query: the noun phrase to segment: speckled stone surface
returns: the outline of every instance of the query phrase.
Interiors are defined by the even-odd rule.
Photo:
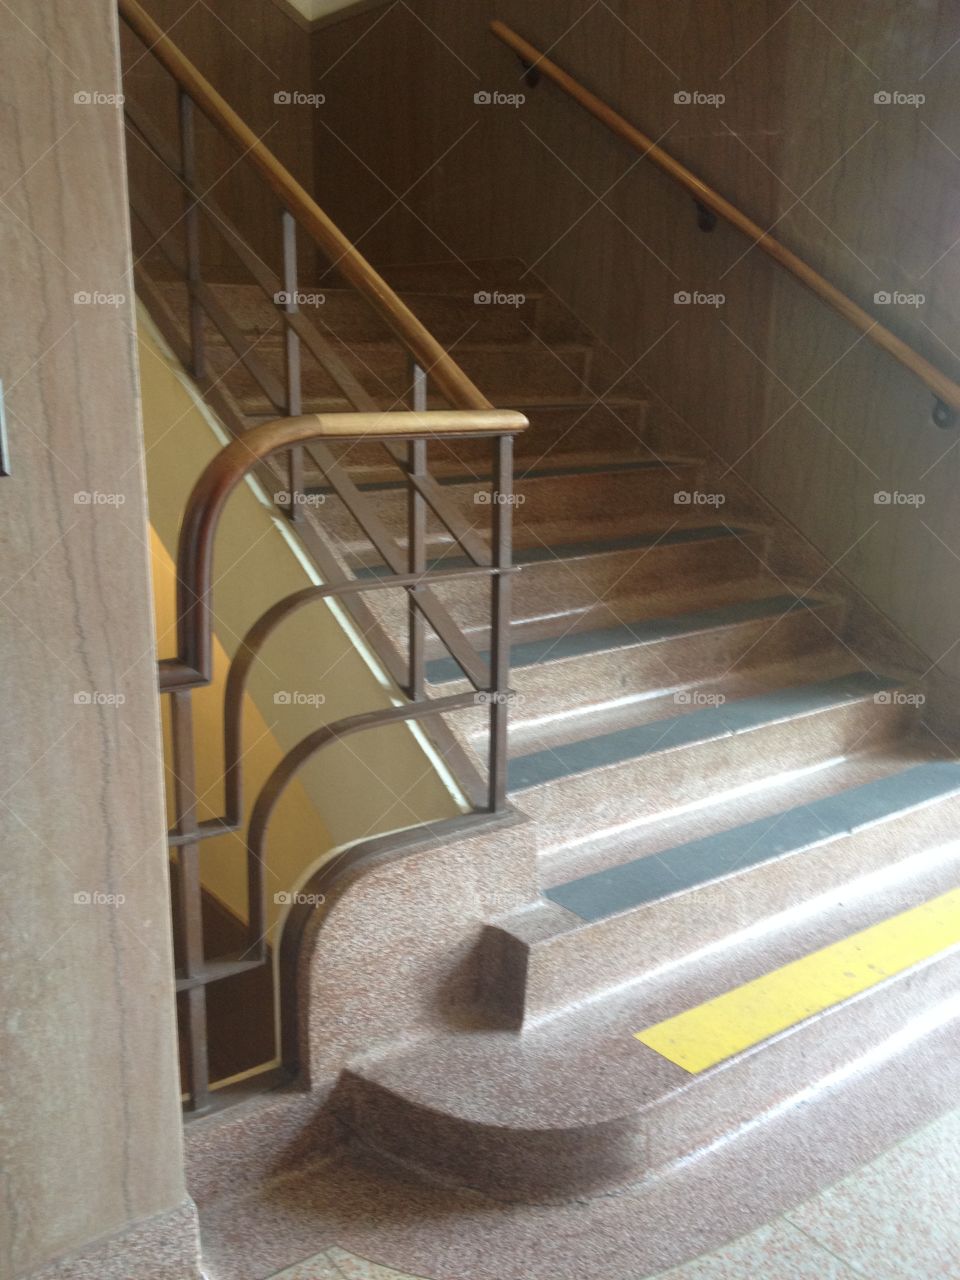
[[[813,1135],[798,1107],[773,1117],[763,1133],[756,1129],[661,1178],[616,1195],[561,1205],[517,1206],[430,1185],[345,1157],[314,1164],[238,1199],[212,1207],[202,1215],[209,1280],[259,1280],[334,1247],[399,1273],[434,1280],[524,1280],[547,1275],[553,1280],[639,1280],[665,1272],[674,1280],[792,1280],[796,1277],[873,1277],[926,1280],[954,1274],[932,1269],[942,1247],[950,1247],[952,1227],[929,1217],[929,1195],[910,1210],[911,1187],[896,1178],[897,1160],[929,1160],[927,1187],[952,1212],[955,1153],[943,1154],[943,1144],[955,1141],[955,1127],[918,1134],[904,1146],[921,1145],[901,1158],[902,1147],[886,1156],[891,1175],[875,1193],[853,1172],[885,1147],[907,1137],[933,1105],[938,1115],[948,1111],[958,1081],[936,1067],[949,1062],[957,1041],[942,1037],[884,1081],[873,1075],[853,1098],[822,1099],[823,1119],[832,1125],[837,1140],[827,1144]],[[903,1213],[911,1229],[902,1232],[905,1251],[926,1232],[932,1238],[927,1261],[916,1247],[917,1270],[871,1270],[814,1234],[820,1227],[810,1223],[764,1226],[786,1210],[819,1215],[827,1231],[832,1210],[823,1203],[835,1194],[845,1195],[850,1217],[861,1215],[864,1239],[846,1241],[851,1250],[869,1242],[870,1214],[888,1213],[892,1232]],[[885,1134],[879,1139],[870,1112],[880,1110],[885,1116]],[[818,1188],[852,1175],[847,1182],[819,1197]],[[883,1248],[873,1241],[874,1258]]]
[[[61,1261],[56,1262],[17,1280],[200,1280],[200,1243],[197,1210],[189,1199],[177,1210],[145,1220],[123,1232],[100,1241]]]

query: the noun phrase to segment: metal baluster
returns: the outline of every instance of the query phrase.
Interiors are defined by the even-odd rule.
[[[489,735],[489,810],[497,813],[506,807],[508,759],[508,729],[510,670],[510,639],[512,568],[513,436],[503,435],[494,443],[494,466],[492,504],[492,562],[495,570],[491,587],[491,692]]]
[[[416,701],[425,697],[425,621],[416,601],[418,587],[408,588],[409,624],[409,696]],[[426,569],[426,545],[427,513],[425,501],[417,488],[410,484],[408,499],[408,569],[411,574],[423,574]],[[428,399],[428,375],[415,361],[412,365],[412,409],[417,412],[426,412]],[[414,440],[408,444],[408,465],[411,475],[424,476],[427,472],[427,444],[425,440]]]
[[[283,245],[284,309],[287,314],[295,314],[300,309],[297,300],[298,291],[297,228],[296,219],[285,209],[282,215]],[[302,415],[302,382],[300,338],[289,322],[285,321],[286,406],[289,417]],[[288,458],[289,502],[288,515],[293,522],[303,519],[304,451],[301,446],[290,449]]]
[[[178,835],[190,835],[198,831],[195,767],[195,751],[191,691],[179,690],[171,694],[171,759],[175,828]],[[202,911],[202,893],[199,862],[199,840],[181,844],[178,855],[178,890],[180,942],[184,976],[189,979],[201,977],[205,965]],[[183,992],[187,1013],[185,1026],[188,1069],[188,1108],[193,1111],[201,1111],[209,1105],[209,1072],[207,1038],[206,989],[201,981]]]
[[[199,205],[190,193],[196,182],[195,120],[193,102],[187,92],[181,88],[178,93],[181,164],[181,173],[186,186],[185,197],[187,204],[184,220],[186,246],[187,280],[189,296],[189,320],[193,375],[198,381],[204,379],[206,371],[204,336],[204,315],[198,292],[201,281],[201,230]]]

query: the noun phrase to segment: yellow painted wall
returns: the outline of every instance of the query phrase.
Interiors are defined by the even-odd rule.
[[[418,727],[402,725],[358,735],[327,749],[302,769],[298,784],[278,809],[268,840],[268,899],[299,884],[305,873],[333,850],[363,838],[455,814],[466,807]],[[268,641],[258,668],[251,674],[245,730],[247,810],[273,765],[299,740],[324,723],[402,700],[336,603],[319,602],[295,615]],[[215,661],[217,679],[212,687],[195,693],[198,775],[205,796],[203,817],[222,812],[222,681],[228,663],[251,624],[275,601],[320,579],[284,519],[254,481],[233,494],[220,525],[214,565]],[[199,473],[228,439],[223,428],[209,412],[141,306],[138,317],[146,460],[153,548],[159,656],[171,657],[175,651],[173,568],[178,528],[186,499]],[[241,841],[235,836],[207,842],[203,856],[204,883],[238,914],[245,914]],[[304,694],[311,701],[277,703],[277,694]]]

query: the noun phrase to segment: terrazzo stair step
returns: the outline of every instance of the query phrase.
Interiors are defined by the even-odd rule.
[[[540,757],[556,766],[559,777],[567,778],[562,762],[589,763],[585,772],[601,769],[608,744],[630,747],[630,734],[663,736],[667,742],[687,729],[677,721],[699,714],[702,727],[711,732],[711,713],[716,712],[722,728],[727,720],[736,725],[744,702],[806,685],[822,686],[851,675],[851,657],[845,646],[825,630],[822,642],[807,653],[792,653],[768,663],[752,652],[737,669],[720,668],[711,676],[706,670],[687,685],[639,687],[626,696],[605,699],[596,692],[573,711],[555,709],[548,694],[539,705],[524,698],[512,680],[513,703],[509,726],[510,755],[514,759]],[[488,749],[489,709],[479,696],[476,707],[460,711],[451,726],[466,750],[482,765]],[[601,771],[589,799],[600,821],[607,808],[606,782]],[[613,763],[622,767],[624,761],[614,756]]]
[[[618,460],[652,460],[675,453],[662,440],[648,441],[647,401],[621,397],[610,407],[594,406],[581,402],[562,407],[526,404],[523,409],[531,424],[516,440],[515,475],[547,466],[588,465],[599,458]],[[430,474],[457,473],[467,470],[478,475],[491,475],[492,449],[490,441],[463,439],[431,442],[427,453]],[[365,442],[352,442],[334,449],[355,478],[379,483],[397,479],[397,466],[388,460],[382,445]]]
[[[656,455],[645,449],[642,456],[628,456],[621,452],[605,449],[579,452],[569,451],[544,456],[542,452],[518,454],[515,461],[514,486],[516,490],[527,480],[552,475],[558,476],[610,472],[644,465],[663,466],[664,459],[675,455]],[[441,451],[436,442],[429,458],[429,475],[444,484],[470,483],[489,487],[492,481],[491,448],[489,442],[479,455],[470,455],[463,449]],[[351,479],[361,487],[387,492],[401,488],[403,471],[394,460],[386,456],[381,446],[368,450],[364,445],[363,461],[358,461],[359,453],[343,447],[337,450]],[[324,490],[329,488],[323,472],[308,463],[304,472],[308,487]]]
[[[465,339],[510,344],[536,344],[538,336],[549,343],[591,339],[577,319],[550,295],[533,286],[525,290],[525,303],[519,306],[477,304],[472,294],[447,294],[437,291],[400,292],[400,298],[440,342],[447,346]],[[321,335],[347,342],[396,341],[391,329],[356,290],[300,283],[300,311]],[[212,283],[211,287],[238,327],[251,338],[267,334],[274,343],[284,340],[278,305],[256,285],[233,283]],[[188,290],[181,282],[164,282],[160,287],[173,313],[186,325],[188,310]],[[222,344],[226,339],[211,325],[211,341]]]
[[[740,935],[722,949],[707,952],[524,1029],[522,1036],[508,1030],[446,1031],[349,1064],[334,1095],[331,1106],[356,1143],[441,1181],[489,1192],[501,1199],[534,1201],[602,1194],[668,1170],[717,1146],[757,1140],[759,1130],[787,1108],[804,1107],[810,1142],[829,1143],[835,1134],[819,1117],[821,1101],[848,1090],[851,1110],[873,1072],[898,1070],[905,1088],[915,1063],[924,1062],[923,1041],[959,1017],[960,960],[954,908],[960,849],[957,842],[909,854],[885,876],[865,877],[827,891],[808,911],[786,914],[762,934]],[[686,1014],[685,1042],[705,1059],[698,1065],[672,1047],[669,1020]],[[711,1013],[711,1000],[737,1000],[737,1026]],[[876,1108],[857,1114],[859,1127],[874,1125],[881,1139],[887,1116]],[[749,983],[762,983],[771,995],[751,1003]],[[955,764],[952,781],[942,782],[952,796],[957,786]],[[924,936],[930,912],[937,932]],[[899,945],[885,943],[898,930]]]
[[[487,978],[480,1001],[515,1025],[541,1017],[709,949],[731,947],[742,932],[767,928],[785,913],[801,913],[826,893],[844,894],[863,877],[893,875],[916,851],[955,840],[960,812],[960,775],[954,762],[923,761],[892,748],[880,756],[844,762],[761,791],[745,804],[737,822],[737,797],[708,806],[700,813],[660,820],[562,854],[562,848],[545,859],[543,899],[488,925],[481,943],[482,972]],[[585,874],[565,880],[578,861]]]
[[[518,481],[513,497],[515,502],[513,535],[516,546],[542,546],[558,523],[590,528],[599,512],[616,513],[615,518],[606,522],[610,527],[630,529],[635,523],[634,511],[642,511],[647,521],[668,521],[681,509],[674,500],[695,490],[701,464],[694,459],[668,459],[627,462],[576,470],[548,466],[534,470]],[[485,533],[491,523],[491,485],[461,473],[441,480],[444,496],[454,506],[464,524]],[[326,485],[307,482],[310,495],[323,497],[323,522],[330,535],[337,537],[343,548],[359,557],[366,553],[370,544],[341,500]],[[401,546],[407,547],[408,493],[404,483],[364,485],[380,520]],[[428,520],[426,542],[427,554],[436,557],[455,544],[453,534],[435,518]]]
[[[776,579],[763,568],[767,537],[764,530],[689,523],[668,530],[646,530],[609,537],[573,540],[574,530],[540,544],[516,549],[515,562],[521,567],[514,584],[511,634],[518,641],[539,639],[565,631],[594,630],[622,625],[623,620],[645,611],[652,614],[718,605],[728,601],[742,583],[765,584],[773,591]],[[472,580],[433,586],[437,596],[447,605],[476,648],[489,645],[489,609],[486,594]],[[395,636],[405,635],[406,603],[394,592],[372,594],[368,602]],[[465,558],[451,554],[434,563],[437,568],[465,567]],[[432,633],[427,634],[427,658],[447,656]],[[377,576],[382,566],[359,566],[358,575]]]
[[[757,678],[783,681],[783,685],[707,707],[688,704],[682,714],[665,714],[663,701],[653,707],[661,717],[566,742],[561,741],[510,760],[508,782],[512,801],[537,824],[540,848],[597,836],[598,830],[615,828],[688,803],[703,795],[705,777],[713,788],[726,789],[759,780],[775,761],[778,771],[801,768],[856,750],[877,748],[899,735],[912,717],[914,709],[900,700],[901,680],[858,671],[813,681],[789,685],[790,672],[781,668]],[[589,734],[590,716],[576,721],[576,732]]]
[[[588,376],[591,348],[583,344],[562,344],[556,354],[540,345],[519,348],[493,344],[482,346],[461,344],[451,353],[461,368],[484,392],[490,401],[504,407],[513,407],[525,398],[577,396],[584,389],[583,380]],[[408,355],[398,343],[334,344],[336,353],[370,395],[387,408],[402,408],[410,401],[411,385]],[[248,369],[237,361],[231,348],[212,347],[208,359],[215,375],[228,375],[232,389],[251,413],[269,413],[272,403]],[[304,358],[302,366],[302,393],[306,412],[339,394],[335,380],[316,360]],[[281,381],[283,370],[281,347],[262,342],[256,346],[256,353]],[[434,397],[437,407],[447,407],[443,397]]]
[[[742,590],[739,596],[716,607],[682,613],[634,618],[617,626],[597,630],[565,632],[512,645],[511,687],[516,695],[511,712],[512,725],[543,717],[559,717],[584,712],[598,704],[622,703],[660,689],[693,697],[693,692],[744,666],[763,667],[802,659],[835,646],[843,624],[844,605],[836,599],[802,600],[798,594],[755,596]],[[427,666],[427,680],[436,696],[447,696],[468,688],[456,663],[450,658],[434,658]],[[486,734],[486,722],[475,731]]]

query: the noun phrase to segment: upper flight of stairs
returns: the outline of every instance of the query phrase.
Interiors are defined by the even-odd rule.
[[[343,1065],[329,1104],[354,1142],[423,1173],[514,1199],[598,1193],[668,1169],[802,1096],[816,1124],[818,1090],[855,1087],[857,1078],[895,1068],[881,1050],[904,1036],[947,1005],[960,975],[955,944],[878,968],[876,978],[693,1073],[634,1036],[942,896],[955,887],[960,866],[960,765],[926,727],[910,653],[880,629],[867,649],[857,613],[865,608],[756,498],[707,461],[698,445],[654,411],[641,384],[517,263],[385,267],[386,276],[497,407],[523,409],[532,425],[518,442],[513,656],[510,788],[512,802],[531,820],[539,867],[539,896],[488,916],[474,940],[478,981],[458,1023],[408,1043],[377,1043]],[[348,291],[317,286],[326,299],[311,315],[379,405],[401,408],[408,377],[404,358],[369,308]],[[486,535],[489,444],[431,445],[429,468],[468,523]],[[407,531],[403,481],[379,445],[342,445],[339,458],[401,545]],[[311,473],[312,519],[351,573],[376,574],[381,563],[321,475]],[[283,370],[277,313],[253,286],[217,285],[221,300],[279,378]],[[210,331],[211,364],[240,423],[276,415],[231,350]],[[437,593],[482,651],[488,647],[487,597],[470,581],[437,587]],[[431,636],[427,670],[430,693],[441,696],[468,688],[456,664]],[[461,747],[481,763],[487,714],[482,706],[449,720]],[[369,607],[401,648],[407,630],[406,600],[376,592]],[[347,408],[326,373],[307,370],[305,412]],[[462,562],[458,545],[431,520],[427,539],[432,562],[448,567]],[[521,309],[476,305],[473,294],[484,287],[527,294]],[[161,285],[173,315],[186,316],[185,289],[171,281]]]

